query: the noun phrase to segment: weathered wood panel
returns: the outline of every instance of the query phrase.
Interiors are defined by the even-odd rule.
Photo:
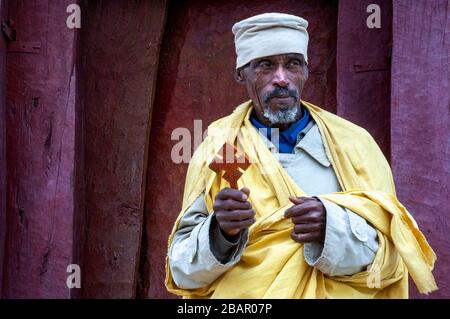
[[[15,21],[18,41],[33,42],[41,42],[40,53],[7,53],[7,103],[6,107],[7,135],[7,224],[4,264],[3,296],[11,298],[69,298],[70,292],[66,285],[66,267],[72,261],[73,197],[74,150],[75,90],[76,79],[74,65],[76,31],[66,28],[66,7],[75,1],[59,1],[38,0],[34,1],[9,1],[9,17]]]
[[[144,278],[141,296],[146,298],[163,297],[172,297],[166,291],[164,285],[164,265],[167,248],[167,240],[174,221],[180,210],[187,164],[175,164],[171,159],[171,150],[176,141],[171,141],[171,132],[178,127],[184,127],[193,132],[193,119],[201,119],[203,130],[215,119],[228,114],[239,104],[248,99],[245,89],[234,82],[235,57],[233,39],[231,28],[234,23],[244,18],[261,13],[274,11],[291,13],[305,17],[310,23],[309,29],[311,40],[309,51],[310,77],[305,89],[305,99],[324,106],[331,110],[335,110],[335,79],[334,74],[337,8],[337,1],[220,1],[208,2],[198,1],[170,1],[168,17],[161,51],[150,141],[149,162],[145,216],[147,247],[143,266]]]
[[[6,118],[5,105],[6,73],[6,41],[2,34],[0,34],[0,298],[2,297],[3,275],[4,249],[5,245],[6,225],[6,194],[7,190],[6,175]],[[7,0],[0,0],[0,24],[7,19]]]
[[[437,254],[438,258],[434,273],[440,289],[429,297],[450,298],[449,266],[450,260],[449,214],[450,192],[450,72],[450,0],[416,1],[396,0],[393,3],[393,46],[392,69],[392,114],[391,118],[392,164],[399,198],[411,212]],[[411,297],[426,297],[418,294],[415,286],[411,285]]]
[[[147,166],[147,149],[151,118],[152,102],[158,62],[159,50],[165,18],[166,0],[104,1],[83,1],[83,23],[81,45],[81,51],[83,87],[80,108],[85,115],[83,156],[84,162],[81,167],[85,182],[84,194],[85,202],[84,210],[85,234],[79,236],[84,239],[82,297],[109,298],[135,298],[142,233],[145,179]],[[78,190],[83,191],[81,185]]]
[[[392,6],[392,0],[348,0],[339,2],[337,49],[337,114],[367,129],[372,135],[388,159],[390,158],[390,65]],[[380,7],[381,28],[369,28],[366,21],[371,13],[367,13],[367,7],[371,4],[376,4]]]

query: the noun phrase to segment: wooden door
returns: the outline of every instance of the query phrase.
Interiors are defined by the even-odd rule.
[[[336,53],[337,1],[261,1],[225,0],[210,2],[196,0],[192,1],[173,1],[169,4],[168,13],[159,62],[158,76],[156,86],[149,146],[148,172],[145,204],[145,216],[146,246],[141,260],[144,280],[141,292],[141,297],[170,297],[164,286],[164,267],[168,235],[180,210],[187,164],[174,164],[171,159],[171,150],[176,141],[171,141],[171,132],[178,127],[186,127],[193,133],[194,119],[202,119],[203,130],[214,120],[230,113],[234,107],[248,99],[245,90],[234,81],[235,58],[233,38],[231,28],[234,23],[250,16],[266,12],[284,12],[302,16],[308,20],[311,39],[309,48],[310,64],[310,78],[307,83],[304,99],[318,104],[331,111],[336,109],[335,91],[336,81],[335,63]]]

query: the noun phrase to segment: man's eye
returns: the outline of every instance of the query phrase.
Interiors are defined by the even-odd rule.
[[[290,66],[301,66],[302,64],[302,62],[298,60],[291,60],[289,63]]]
[[[258,68],[259,67],[264,69],[269,68],[271,67],[271,63],[268,61],[262,61],[258,64]]]

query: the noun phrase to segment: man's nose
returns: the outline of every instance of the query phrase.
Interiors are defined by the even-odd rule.
[[[281,87],[287,87],[289,84],[288,76],[287,75],[287,70],[282,66],[278,66],[274,73],[272,84],[277,85]]]

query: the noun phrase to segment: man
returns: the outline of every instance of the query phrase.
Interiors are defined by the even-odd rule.
[[[366,131],[301,99],[303,88],[308,78],[308,44],[307,21],[299,17],[276,13],[266,13],[238,22],[233,27],[237,56],[236,81],[246,86],[250,101],[241,105],[229,116],[218,120],[209,127],[208,133],[228,129],[232,134],[210,134],[195,153],[188,170],[182,210],[169,240],[166,285],[169,291],[187,297],[234,298],[365,298],[408,297],[408,270],[422,293],[436,289],[432,272],[435,255],[406,209],[397,201],[389,165],[371,137]],[[250,157],[252,163],[239,180],[240,190],[230,188],[225,177],[207,168],[212,158],[217,154],[217,147],[226,142],[236,145]]]

